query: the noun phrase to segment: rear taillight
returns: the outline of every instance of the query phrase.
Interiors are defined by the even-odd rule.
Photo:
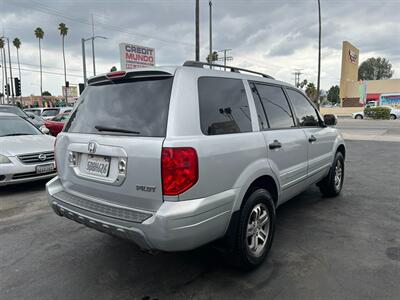
[[[198,179],[198,157],[195,149],[187,147],[183,147],[179,148],[162,148],[162,172],[163,194],[169,196],[176,196],[186,191],[196,183]]]

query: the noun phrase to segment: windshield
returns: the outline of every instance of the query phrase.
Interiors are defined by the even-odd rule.
[[[77,108],[71,116],[65,128],[66,132],[109,134],[132,134],[139,136],[164,137],[166,133],[168,111],[173,77],[165,78],[148,78],[140,80],[125,81],[117,83],[109,82],[106,84],[88,86],[85,90],[80,99]]]
[[[42,133],[37,129],[30,123],[26,121],[23,119],[15,117],[6,117],[4,118],[0,118],[0,137],[8,136],[27,135],[37,135]]]
[[[47,109],[43,111],[41,115],[42,117],[46,117],[55,116],[59,113],[59,110],[57,109]]]
[[[28,118],[27,114],[17,107],[7,106],[0,106],[0,112],[12,113],[17,115],[23,118]]]

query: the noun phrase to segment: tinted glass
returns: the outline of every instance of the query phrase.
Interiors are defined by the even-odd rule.
[[[0,112],[11,113],[12,113],[24,118],[28,118],[27,114],[17,107],[7,106],[0,106]]]
[[[95,127],[118,129],[137,132],[138,136],[164,137],[166,133],[167,121],[172,83],[174,78],[169,77],[167,78],[157,79],[153,78],[144,80],[124,81],[117,83],[109,83],[101,85],[92,85],[87,87],[81,97],[77,108],[70,117],[70,121],[66,124],[65,131],[69,132],[90,133],[100,133]],[[128,133],[105,131],[103,129],[102,133],[109,134],[126,134]]]
[[[36,135],[41,134],[32,124],[28,122],[21,118],[15,117],[16,118],[8,117],[3,117],[5,118],[0,118],[0,137],[5,136],[29,135]]]
[[[59,109],[47,109],[43,111],[41,116],[44,117],[56,116],[59,112]]]
[[[298,92],[290,89],[288,89],[287,92],[291,100],[296,113],[297,117],[299,120],[301,126],[319,126],[319,120],[315,109],[307,99],[305,96]]]
[[[255,87],[255,85],[253,85],[252,88],[252,92],[254,101],[256,108],[260,130],[263,130],[268,129],[268,121],[267,123],[265,112],[260,100],[259,97],[258,93]]]
[[[250,113],[248,103],[244,86],[242,81],[238,79],[234,79],[211,77],[201,77],[198,81],[200,114],[201,128],[203,133],[207,135],[229,134],[252,131]]]
[[[256,87],[261,99],[262,104],[266,112],[268,121],[270,128],[289,128],[295,126],[291,110],[283,90],[279,87],[260,84],[256,84]]]

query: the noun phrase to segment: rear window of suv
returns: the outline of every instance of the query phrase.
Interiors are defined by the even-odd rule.
[[[87,87],[79,100],[79,104],[69,119],[64,131],[76,133],[87,133],[127,135],[131,133],[138,136],[159,137],[165,137],[166,133],[167,121],[173,77],[155,78],[137,79],[128,81],[108,82],[106,84],[92,85]]]

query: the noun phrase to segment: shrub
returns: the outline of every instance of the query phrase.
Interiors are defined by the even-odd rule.
[[[375,119],[390,119],[390,108],[384,107],[370,107],[364,109],[364,113],[365,117]]]

